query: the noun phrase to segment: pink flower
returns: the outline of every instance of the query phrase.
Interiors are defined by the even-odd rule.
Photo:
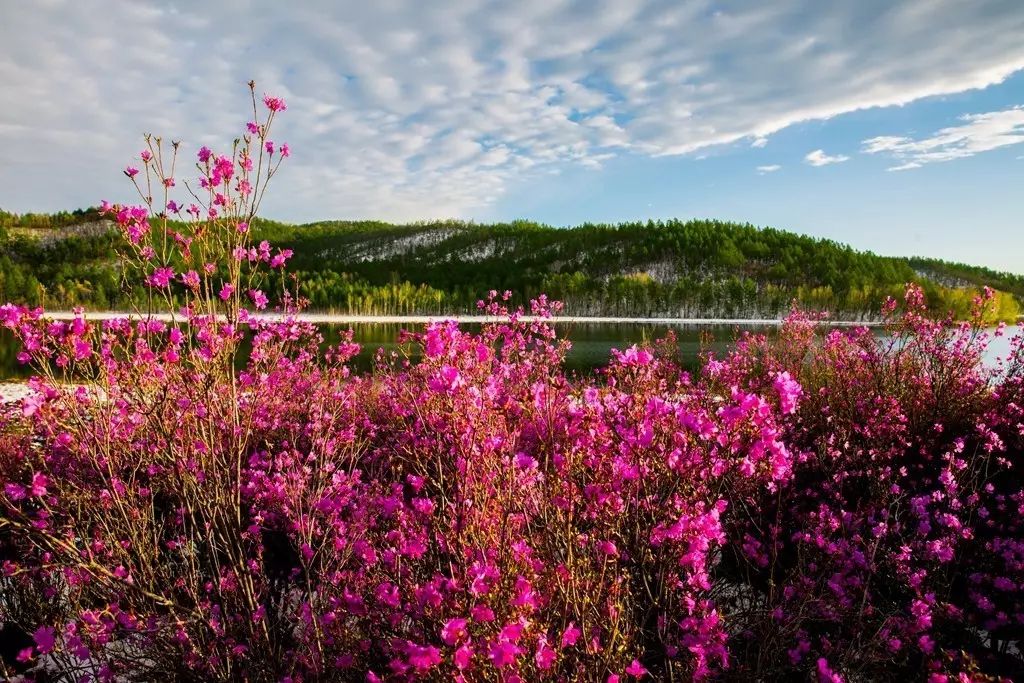
[[[456,649],[453,656],[453,660],[456,667],[461,670],[465,670],[470,666],[473,655],[473,650],[469,643],[467,643]]]
[[[410,665],[419,673],[425,673],[441,662],[440,650],[433,646],[422,646],[410,643],[407,645],[407,654]]]
[[[173,269],[169,267],[159,267],[150,276],[147,283],[151,286],[159,288],[167,288],[175,275]]]
[[[48,626],[44,626],[39,628],[34,632],[33,637],[37,649],[40,654],[48,654],[54,649],[56,632],[54,628]]]
[[[279,150],[281,157],[286,158],[290,156],[290,149],[288,143],[281,143]]]
[[[478,622],[487,623],[494,621],[495,617],[493,610],[489,607],[485,605],[476,605],[471,610],[471,614],[473,619]]]
[[[529,580],[520,575],[516,580],[515,587],[516,595],[512,602],[513,606],[534,609],[538,606],[538,598]]]
[[[465,385],[465,383],[456,367],[448,365],[443,365],[439,370],[435,376],[428,381],[428,387],[433,391],[440,393],[450,393]]]
[[[653,360],[653,356],[648,350],[639,348],[636,344],[623,351],[612,349],[612,355],[617,359],[619,363],[625,366],[644,366],[649,364]]]
[[[424,353],[429,358],[435,358],[441,355],[444,350],[444,343],[439,328],[428,329],[424,336]]]
[[[575,624],[574,622],[570,622],[563,633],[561,640],[561,648],[571,647],[575,646],[582,632]]]
[[[258,134],[260,130],[259,125],[255,122],[251,121],[246,124],[247,131],[252,134]]]
[[[286,104],[283,98],[265,95],[263,100],[266,107],[273,112],[277,112],[286,110]]]
[[[181,275],[182,284],[191,289],[197,289],[200,284],[200,275],[194,270],[189,270]]]
[[[513,665],[522,651],[520,647],[514,643],[504,640],[499,640],[492,643],[489,648],[488,655],[495,667],[501,669]]]
[[[7,483],[4,487],[4,492],[9,499],[13,501],[19,501],[26,498],[26,491],[25,487],[15,483]]]
[[[197,155],[199,162],[204,163],[208,162],[212,156],[212,151],[204,145],[198,152]]]
[[[534,657],[538,669],[545,671],[550,669],[553,665],[557,658],[557,653],[554,649],[550,647],[545,637],[541,636],[538,640],[537,647]]]
[[[233,294],[235,290],[234,286],[230,283],[225,283],[222,287],[219,292],[219,296],[221,300],[226,301],[230,299]]]
[[[467,636],[467,628],[468,621],[464,618],[454,618],[448,620],[444,625],[441,632],[441,637],[443,642],[448,645],[455,645]]]
[[[139,172],[137,168],[129,166],[124,171],[125,175],[130,178],[134,178]]]
[[[275,150],[275,146],[272,140],[266,140],[264,144],[264,148],[267,153],[272,155]]]
[[[290,249],[279,250],[279,252],[270,260],[269,264],[271,268],[280,268],[284,266],[289,258],[293,255],[293,251]]]
[[[639,678],[649,674],[648,670],[635,658],[625,670],[625,673],[631,676]]]
[[[32,477],[31,486],[31,495],[37,497],[44,496],[47,492],[47,487],[48,479],[43,473],[34,473]]]
[[[818,683],[843,683],[844,679],[840,675],[833,672],[830,667],[828,661],[824,658],[818,658],[817,663]]]
[[[256,308],[260,310],[265,309],[268,303],[268,297],[260,290],[255,290],[251,289],[248,293]]]
[[[776,378],[774,382],[774,387],[778,394],[780,399],[780,406],[783,414],[792,414],[797,408],[799,399],[802,394],[802,388],[798,382],[792,378],[788,370],[777,374]]]

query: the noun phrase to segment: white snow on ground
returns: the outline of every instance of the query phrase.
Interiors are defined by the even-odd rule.
[[[458,228],[447,228],[445,229],[421,231],[414,234],[396,238],[383,244],[360,245],[356,247],[357,256],[355,260],[363,262],[382,260],[406,254],[416,249],[433,246],[444,241],[458,232]]]
[[[5,403],[12,402],[20,400],[29,393],[28,385],[16,383],[0,383],[0,404]]]

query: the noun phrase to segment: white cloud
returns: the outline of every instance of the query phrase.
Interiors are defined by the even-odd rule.
[[[898,171],[909,170],[921,167],[920,163],[911,161],[901,164],[887,168],[886,170],[892,172]]]
[[[1017,106],[1009,109],[979,114],[971,114],[960,117],[961,125],[941,129],[930,137],[919,139],[897,136],[883,136],[871,138],[863,141],[862,151],[869,154],[886,154],[902,163],[887,169],[893,171],[917,168],[929,163],[948,161],[967,157],[1006,146],[1024,143],[1024,106]]]
[[[117,170],[138,150],[140,133],[150,131],[185,140],[190,154],[201,144],[228,143],[245,121],[244,83],[255,77],[261,90],[282,94],[290,102],[276,136],[291,143],[295,155],[265,203],[269,214],[284,218],[350,217],[417,218],[475,214],[517,183],[577,164],[595,167],[621,153],[652,156],[695,153],[710,146],[747,140],[761,148],[770,135],[795,123],[991,85],[1024,68],[1024,12],[1017,0],[908,0],[895,6],[883,0],[846,3],[782,0],[727,9],[711,0],[594,0],[523,0],[485,4],[480,0],[363,2],[331,0],[252,6],[245,0],[55,0],[12,4],[0,25],[0,75],[5,103],[0,109],[0,206],[13,210],[48,210],[95,203],[99,198],[128,199]]]
[[[821,149],[817,149],[807,154],[804,158],[807,163],[816,167],[845,162],[850,158],[844,155],[828,155]]]
[[[781,165],[775,164],[768,165],[758,166],[756,169],[759,174],[764,174],[771,173],[777,171],[781,169]]]
[[[751,143],[751,147],[756,148],[762,148],[766,146],[768,141],[767,137],[756,137]]]

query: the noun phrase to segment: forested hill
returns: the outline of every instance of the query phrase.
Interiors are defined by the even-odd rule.
[[[502,224],[440,222],[399,225],[377,222],[322,222],[295,226],[264,221],[254,227],[254,236],[296,251],[292,266],[313,309],[355,313],[466,313],[487,290],[511,290],[520,302],[543,292],[566,303],[566,313],[581,315],[713,317],[775,317],[784,313],[794,298],[810,308],[828,310],[836,317],[867,319],[876,317],[884,297],[901,293],[905,282],[920,282],[935,307],[965,314],[973,297],[984,284],[999,290],[999,317],[1014,320],[1024,299],[1024,277],[935,260],[883,257],[833,242],[770,228],[708,220],[586,225],[565,229],[519,221]],[[126,305],[115,263],[116,237],[100,229],[92,211],[48,215],[17,216],[0,212],[0,299],[43,303],[53,309],[81,305],[98,309]]]

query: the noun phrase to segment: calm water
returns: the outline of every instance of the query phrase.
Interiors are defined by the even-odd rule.
[[[774,332],[776,328],[734,325],[693,325],[671,326],[666,325],[573,323],[555,325],[559,335],[567,337],[573,344],[565,365],[571,370],[585,372],[608,362],[611,348],[623,348],[634,343],[662,338],[669,329],[675,331],[684,365],[695,366],[701,350],[725,351],[744,330]],[[351,325],[357,341],[363,349],[353,364],[360,369],[369,369],[374,353],[381,348],[409,353],[415,361],[414,347],[410,345],[400,346],[396,340],[401,329],[421,330],[423,325],[405,325],[394,323],[364,323]],[[0,381],[24,378],[30,373],[16,362],[18,348],[12,334],[0,327]],[[997,358],[1006,355],[1009,348],[1008,337],[995,340],[988,350],[988,360],[994,363]],[[328,343],[335,343],[348,325],[323,325]],[[469,330],[479,329],[479,325],[463,324],[463,328]]]

